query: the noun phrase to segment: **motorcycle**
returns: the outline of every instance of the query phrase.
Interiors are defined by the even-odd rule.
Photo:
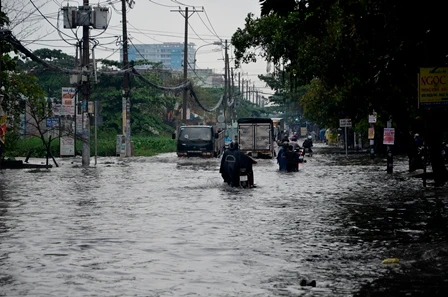
[[[306,163],[306,160],[304,159],[305,155],[305,149],[302,147],[298,147],[297,146],[296,151],[299,155],[299,163]]]
[[[239,179],[240,187],[245,188],[250,188],[254,187],[253,183],[253,179],[250,178],[249,174],[246,170],[246,168],[241,168],[240,171],[239,175]]]

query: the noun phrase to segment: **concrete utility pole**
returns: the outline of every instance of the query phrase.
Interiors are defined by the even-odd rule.
[[[129,92],[130,94],[129,85],[129,72],[125,72],[124,75],[122,95],[122,133],[124,137],[125,145],[125,151],[120,153],[120,157],[132,157],[131,142],[131,134],[130,111],[130,99]],[[127,70],[129,68],[128,53],[128,42],[127,29],[126,6],[126,0],[122,0],[122,20],[123,42],[123,70]]]
[[[242,73],[238,72],[238,89],[242,94],[241,85],[241,74]]]
[[[244,100],[245,96],[244,98],[244,87],[245,81],[243,77],[241,80],[241,96],[242,98],[240,99]]]
[[[184,47],[183,73],[183,78],[185,83],[187,82],[188,78],[188,24],[188,19],[196,12],[203,12],[203,10],[199,11],[193,8],[193,12],[189,13],[189,11],[188,7],[185,7],[185,12],[179,9],[177,10],[171,10],[171,12],[179,12],[185,19],[185,26]],[[183,103],[182,107],[183,111],[182,118],[184,122],[187,120],[187,90],[188,89],[184,88],[183,93]]]
[[[88,105],[90,88],[89,79],[89,75],[83,76],[82,83],[82,96],[83,100],[82,105],[82,128],[83,132],[82,134],[83,138],[82,147],[82,166],[90,166],[90,121],[88,113]],[[89,32],[90,28],[89,24],[83,24],[82,63],[82,71],[88,71],[89,67],[89,56],[90,52],[89,45]],[[84,7],[89,7],[89,0],[83,0]]]
[[[224,56],[225,62],[225,79],[224,94],[224,98],[223,102],[224,106],[224,114],[226,115],[228,99],[230,98],[229,81],[229,77],[230,77],[229,73],[228,62],[228,47],[227,38],[225,41],[225,58]],[[227,122],[227,117],[226,120],[225,122]]]

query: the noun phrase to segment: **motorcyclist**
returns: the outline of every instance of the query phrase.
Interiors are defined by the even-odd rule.
[[[282,139],[281,141],[282,143],[287,142],[289,142],[289,138],[287,134],[285,134]]]
[[[287,164],[286,155],[288,144],[288,142],[283,142],[281,145],[277,155],[277,162],[279,165],[279,171],[286,171],[287,169]]]
[[[306,151],[307,149],[310,156],[313,152],[312,150],[313,144],[312,137],[313,136],[309,135],[306,140],[302,143],[302,147],[306,149]]]
[[[293,147],[292,145],[288,145],[286,153],[286,159],[287,163],[286,170],[289,172],[293,172],[298,171],[299,154],[295,151],[294,152]]]
[[[222,177],[226,183],[233,187],[238,187],[240,183],[240,169],[245,167],[248,177],[249,185],[253,186],[253,175],[252,164],[256,163],[252,158],[240,151],[237,143],[231,142],[228,149],[224,153],[221,160],[220,171]]]

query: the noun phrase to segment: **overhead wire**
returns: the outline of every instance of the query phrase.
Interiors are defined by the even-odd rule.
[[[106,71],[99,71],[98,74],[103,75],[120,75],[126,72],[129,72],[148,84],[155,88],[165,91],[174,91],[174,92],[186,89],[190,92],[190,96],[193,97],[198,104],[202,109],[206,111],[211,112],[215,110],[221,105],[223,99],[223,95],[215,107],[211,109],[206,108],[199,100],[190,82],[188,81],[178,86],[172,87],[168,87],[159,85],[150,81],[140,74],[134,67],[131,67],[125,70],[108,72]],[[27,49],[22,45],[20,41],[15,38],[12,34],[10,30],[0,30],[0,40],[4,40],[8,42],[12,45],[18,50],[34,61],[40,64],[49,69],[68,74],[75,74],[84,73],[85,71],[74,70],[62,68],[53,65],[43,60]]]
[[[210,25],[213,31],[216,35],[216,37],[220,38],[219,37],[219,35],[214,28],[206,11],[204,7],[202,7],[203,10]]]
[[[118,51],[122,49],[122,46],[118,47],[120,48],[115,49],[112,53],[113,54],[111,54],[105,58],[99,59],[100,60],[107,60],[112,56]]]
[[[54,28],[60,33],[61,33],[67,36],[68,37],[72,37],[67,34],[66,34],[61,31],[49,21],[48,21],[47,17],[43,14],[42,13],[39,9],[34,3],[33,0],[29,0],[31,3],[44,19]],[[67,42],[69,45],[70,43],[66,41],[65,40],[61,35],[61,38],[66,42]],[[73,45],[75,44],[71,44],[72,46]],[[59,14],[58,15],[59,17]]]
[[[57,29],[58,34],[61,38],[62,39],[65,41],[61,35],[62,30],[61,32],[59,28],[59,22],[60,24],[59,19],[61,10],[58,10],[57,21],[57,26],[56,31]],[[76,32],[73,30],[72,25],[70,22],[70,18],[66,18],[69,20],[70,29],[75,36],[77,41],[79,42],[80,41],[77,34],[79,32],[77,32],[79,28],[79,27],[76,28]]]
[[[200,37],[196,31],[195,31],[190,22],[188,22],[188,24],[190,28],[195,34],[199,39],[207,43],[209,41],[207,41]]]
[[[192,5],[184,4],[176,0],[172,0],[170,1],[184,6],[188,6],[193,7]]]
[[[146,34],[151,34],[168,37],[182,37],[184,36],[183,34],[185,33],[181,33],[169,31],[156,30],[146,29],[140,29],[142,28],[138,29],[143,32],[146,32]],[[114,25],[107,28],[112,29],[118,28],[116,30],[121,29],[121,25]],[[208,39],[210,39],[208,37],[216,37],[215,35],[207,34],[201,34],[201,35],[206,37],[202,37]],[[217,40],[214,38],[212,39],[209,40]],[[167,33],[168,34],[163,34],[163,33]]]
[[[172,7],[177,7],[179,6],[169,5],[161,4],[151,0],[147,0],[150,2],[160,6],[174,8]]]
[[[202,78],[197,74],[196,69],[193,68],[189,62],[188,61],[188,65],[190,69],[200,81],[206,85],[208,84],[207,82],[202,79],[204,78]]]
[[[145,58],[134,44],[132,41],[132,39],[128,39],[131,44],[136,51],[142,58],[143,62],[149,62],[147,63],[151,62]]]
[[[132,24],[128,22],[128,26],[129,25],[143,35],[153,40],[158,42],[163,43],[163,42],[152,37],[144,33],[139,29],[132,25]],[[128,31],[129,33],[129,30]]]
[[[59,72],[67,74],[85,74],[89,75],[91,73],[87,70],[74,70],[65,68],[61,68],[57,66],[53,65],[42,59],[22,45],[22,43],[14,36],[10,30],[0,29],[0,40],[4,40],[9,43],[26,56],[37,63],[38,63],[49,69]],[[120,75],[125,72],[129,72],[132,70],[128,69],[127,70],[108,72],[104,71],[102,72],[97,72],[102,75]]]
[[[220,40],[222,39],[212,31],[207,25],[202,18],[199,13],[197,14],[199,18],[204,25],[207,29],[213,36],[218,38]]]

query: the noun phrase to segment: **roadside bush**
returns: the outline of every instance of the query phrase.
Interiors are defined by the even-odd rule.
[[[152,156],[160,153],[173,152],[176,150],[176,144],[174,140],[166,136],[136,136],[130,138],[134,143],[134,156]],[[25,157],[30,152],[30,157],[39,158],[44,158],[46,155],[46,150],[42,142],[39,138],[25,138],[27,139],[18,140],[11,142],[4,153],[5,157]],[[98,136],[97,141],[97,152],[98,156],[116,156],[116,135],[107,135],[103,134]],[[51,142],[51,151],[54,157],[60,157],[60,146],[59,139],[56,139]],[[82,155],[82,142],[78,139],[76,142],[76,155]],[[93,157],[95,151],[95,144],[92,137],[90,150]]]

